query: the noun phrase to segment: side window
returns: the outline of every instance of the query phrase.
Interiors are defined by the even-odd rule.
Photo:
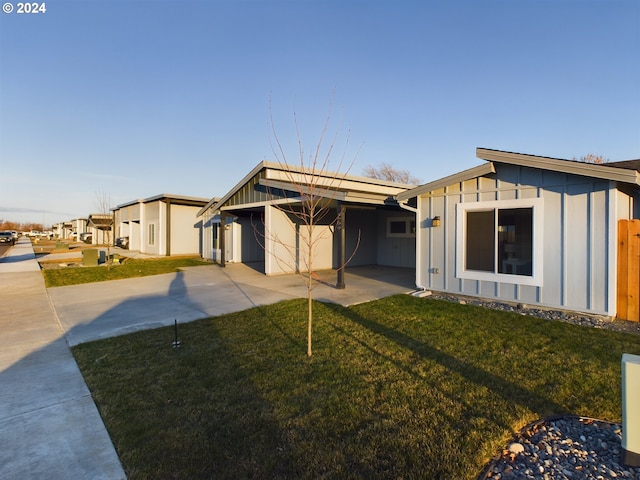
[[[148,242],[151,246],[155,245],[155,224],[151,223],[153,224],[149,224],[148,233]]]
[[[414,218],[410,217],[391,217],[387,219],[387,233],[386,231],[388,237],[414,237],[416,232],[416,223]]]

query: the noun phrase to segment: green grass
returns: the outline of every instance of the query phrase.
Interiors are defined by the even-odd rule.
[[[640,354],[640,336],[553,322],[471,306],[404,296],[395,296],[348,308],[327,304],[315,303],[314,357],[306,358],[305,300],[293,300],[178,326],[182,347],[172,348],[173,328],[141,332],[73,347],[75,355],[130,479],[199,478],[342,478],[475,479],[489,459],[525,424],[551,414],[572,413],[616,421],[621,420],[621,353]]]
[[[209,263],[198,257],[168,257],[153,259],[125,259],[123,264],[115,264],[108,267],[104,265],[96,267],[79,267],[59,269],[48,269],[42,270],[46,287],[54,287],[121,279],[176,272],[181,267],[208,265]]]

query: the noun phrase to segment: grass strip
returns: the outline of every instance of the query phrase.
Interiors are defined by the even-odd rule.
[[[95,267],[79,267],[60,269],[42,270],[46,288],[122,279],[147,276],[174,272],[183,267],[206,265],[211,265],[199,257],[167,257],[169,258],[146,259],[139,259],[127,258],[120,264],[114,264],[110,266],[103,265]]]

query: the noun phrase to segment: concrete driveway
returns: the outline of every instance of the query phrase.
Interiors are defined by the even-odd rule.
[[[49,288],[48,293],[70,345],[151,328],[170,325],[176,320],[180,323],[242,310],[256,306],[270,304],[283,300],[306,297],[307,290],[300,275],[265,276],[247,264],[228,264],[224,269],[216,265],[185,268],[182,272],[146,277],[63,287]],[[345,289],[335,289],[335,272],[320,272],[314,294],[314,299],[346,305],[356,304],[397,293],[406,293],[414,290],[415,270],[409,269],[372,266],[347,269]]]

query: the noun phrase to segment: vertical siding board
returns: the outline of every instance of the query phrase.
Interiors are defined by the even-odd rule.
[[[608,184],[596,184],[591,195],[592,214],[591,215],[591,253],[590,262],[592,266],[591,279],[591,288],[590,295],[591,297],[590,308],[597,311],[607,311],[607,306],[609,275],[609,271],[608,266],[609,262],[608,233],[608,211],[609,207],[608,194]]]
[[[564,188],[560,187],[555,187],[543,191],[544,205],[544,267],[544,283],[539,293],[540,302],[551,305],[563,305],[563,266],[564,248],[563,236],[564,232],[563,225],[564,220],[563,209]]]
[[[566,231],[567,245],[566,255],[567,263],[566,278],[567,292],[567,300],[566,307],[579,310],[588,309],[587,294],[589,288],[588,267],[589,258],[588,245],[589,234],[588,229],[589,216],[588,209],[588,196],[585,192],[585,185],[577,185],[573,184],[567,186],[566,204],[567,208],[566,215],[567,227]]]
[[[447,214],[445,197],[442,196],[431,199],[431,208],[432,216],[440,216],[441,220],[441,227],[429,228],[432,235],[432,249],[430,252],[432,268],[439,268],[439,273],[430,273],[431,282],[437,290],[442,290],[446,289],[445,282],[446,277],[449,273],[449,268],[445,258],[448,253],[448,246],[445,222],[452,223],[447,221]]]

